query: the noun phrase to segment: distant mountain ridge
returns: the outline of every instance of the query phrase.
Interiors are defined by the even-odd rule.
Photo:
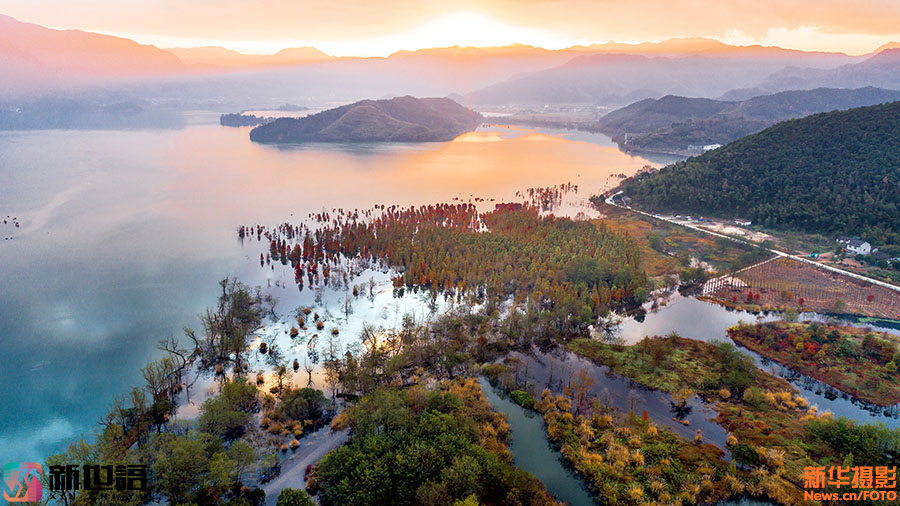
[[[754,87],[745,89],[735,89],[719,97],[726,100],[737,100],[779,91],[811,89],[820,87],[841,88],[857,88],[869,86],[895,90],[900,89],[900,49],[895,42],[883,45],[881,50],[862,61],[847,64],[829,69],[804,67],[796,65],[790,66],[773,73]]]
[[[157,75],[177,72],[183,70],[181,61],[171,53],[149,45],[141,45],[129,39],[78,30],[56,30],[29,23],[20,22],[11,17],[0,14],[0,61],[37,68],[52,74],[70,74],[103,75],[107,74],[126,75]]]
[[[689,38],[637,44],[609,43],[552,50],[524,45],[496,47],[452,47],[399,51],[385,58],[331,57],[314,48],[287,48],[274,55],[249,55],[219,47],[160,49],[126,39],[76,30],[54,30],[0,15],[0,99],[49,98],[61,91],[115,92],[156,105],[224,111],[282,103],[342,103],[369,96],[446,96],[454,93],[465,97],[465,105],[510,105],[585,104],[613,106],[669,95],[717,97],[732,93],[740,95],[767,82],[774,75],[777,79],[749,95],[724,98],[733,101],[784,89],[816,87],[818,72],[832,72],[850,64],[862,64],[865,58],[838,53],[808,52],[764,46],[732,46],[713,39]],[[890,62],[873,58],[869,65],[847,71],[856,78],[852,87],[872,85],[897,89],[897,71]]]
[[[647,173],[625,180],[620,188],[640,207],[658,211],[729,217],[746,217],[761,225],[810,232],[843,234],[869,237],[879,242],[900,243],[900,101],[884,104],[818,114],[781,123],[694,158],[668,166],[653,174]]]
[[[179,58],[183,64],[216,67],[229,67],[250,68],[262,66],[294,65],[307,63],[328,61],[334,58],[313,47],[285,48],[273,55],[257,55],[247,54],[217,46],[208,46],[206,47],[180,48],[167,48],[166,51],[170,52]]]
[[[724,144],[758,131],[778,122],[817,113],[872,105],[900,100],[900,91],[869,87],[852,90],[820,88],[812,90],[789,91],[755,97],[744,101],[724,101],[701,98],[666,96],[659,99],[646,99],[609,113],[598,121],[598,129],[622,144],[625,149],[642,151],[682,152],[690,145]],[[629,134],[625,144],[625,134]]]
[[[854,57],[839,53],[805,52],[774,47],[752,46],[730,46],[715,40],[701,39],[674,39],[660,43],[593,45],[593,54],[580,55],[559,66],[517,77],[474,91],[468,95],[472,103],[483,105],[520,104],[524,105],[571,104],[623,105],[645,98],[657,98],[667,95],[714,97],[725,94],[745,83],[760,83],[786,68],[813,66],[826,70],[865,60],[866,56]]]
[[[417,98],[405,96],[384,100],[365,100],[301,118],[281,118],[253,129],[250,134],[251,141],[268,143],[337,142],[417,142],[448,141],[465,132],[475,129],[481,121],[480,115],[447,98]]]

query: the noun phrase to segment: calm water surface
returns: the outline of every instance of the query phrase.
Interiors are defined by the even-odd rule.
[[[279,320],[266,330],[289,357],[306,363],[308,333],[292,341],[285,333],[291,324],[290,309],[315,302],[313,291],[298,292],[289,267],[259,268],[260,244],[237,241],[236,226],[300,221],[310,213],[339,207],[367,209],[375,204],[415,205],[486,198],[478,206],[492,208],[490,199],[517,201],[516,191],[570,182],[579,185],[580,192],[571,199],[572,209],[589,211],[585,204],[591,193],[618,182],[617,174],[631,174],[649,161],[621,153],[607,137],[596,134],[519,128],[486,128],[449,142],[407,145],[312,145],[279,147],[249,143],[248,128],[219,127],[217,113],[188,114],[185,128],[172,130],[0,132],[0,218],[16,217],[22,228],[0,225],[0,236],[14,239],[0,242],[0,379],[0,455],[10,461],[39,460],[97,426],[96,421],[108,411],[112,398],[141,383],[140,367],[158,356],[157,341],[182,334],[182,327],[200,325],[196,315],[215,301],[218,280],[231,274],[280,298]],[[351,315],[341,313],[345,292],[325,290],[316,306],[341,330],[343,344],[353,342],[363,321],[391,327],[409,310],[423,318],[427,313],[425,298],[415,294],[394,300],[386,271],[363,272],[361,283],[372,277],[377,281],[376,296],[358,300]],[[622,335],[630,341],[675,330],[687,337],[724,340],[726,327],[753,317],[687,298],[647,317],[643,323],[625,320]],[[823,408],[864,421],[898,421],[868,412],[848,399],[817,395],[813,386],[810,400]],[[180,414],[190,416],[197,406],[184,406]]]
[[[501,394],[483,378],[479,378],[483,392],[493,409],[506,415],[510,428],[509,447],[514,457],[516,466],[534,475],[546,486],[547,490],[559,500],[565,502],[571,506],[591,506],[595,504],[584,481],[564,466],[564,460],[561,454],[553,448],[547,438],[542,417],[533,411],[525,409]]]
[[[510,427],[509,446],[517,466],[535,475],[557,499],[565,502],[571,506],[590,506],[603,503],[594,501],[584,481],[569,470],[561,454],[555,450],[547,438],[542,417],[533,411],[525,409],[512,401],[506,396],[502,395],[483,378],[479,378],[486,398],[494,409],[505,414]],[[720,502],[717,506],[774,506],[774,503],[749,499]]]
[[[617,181],[613,174],[631,174],[648,161],[620,153],[606,137],[592,135],[589,141],[568,139],[570,133],[492,128],[464,135],[452,142],[408,145],[311,145],[282,148],[249,143],[248,128],[219,127],[217,113],[188,114],[185,128],[172,130],[0,132],[0,217],[17,217],[22,228],[1,225],[0,236],[14,237],[0,243],[0,338],[4,360],[0,364],[0,454],[9,461],[40,460],[80,434],[94,429],[114,397],[141,383],[139,368],[159,355],[156,342],[170,335],[180,336],[183,325],[198,326],[196,315],[216,299],[217,281],[230,274],[282,296],[297,288],[275,286],[279,273],[259,269],[257,249],[240,245],[236,235],[237,224],[274,224],[301,219],[309,213],[337,207],[365,209],[377,203],[413,205],[479,198],[513,199],[517,191],[569,182],[580,185],[579,199],[586,200],[590,193]],[[363,305],[354,318],[379,318],[389,323],[400,308],[390,304],[390,293]]]

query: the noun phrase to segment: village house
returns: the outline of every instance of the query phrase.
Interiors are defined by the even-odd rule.
[[[837,242],[843,244],[846,251],[851,254],[856,255],[869,255],[872,251],[872,247],[870,243],[857,238],[853,238],[844,236],[837,237]]]
[[[687,150],[693,152],[705,152],[717,149],[723,146],[720,144],[709,144],[705,145],[688,145]]]

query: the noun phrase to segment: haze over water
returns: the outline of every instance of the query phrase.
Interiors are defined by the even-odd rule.
[[[258,257],[240,246],[235,230],[240,225],[298,222],[312,212],[340,207],[365,209],[377,204],[419,205],[470,200],[469,196],[517,202],[516,191],[571,182],[579,186],[579,200],[617,180],[610,175],[632,173],[649,161],[621,153],[605,136],[579,133],[577,142],[564,132],[490,128],[464,135],[451,142],[408,145],[316,145],[279,147],[250,143],[247,128],[220,127],[216,113],[191,113],[184,129],[114,131],[54,130],[0,133],[0,218],[17,216],[21,229],[4,226],[1,235],[14,237],[0,243],[0,334],[6,353],[0,365],[0,404],[20,408],[0,415],[0,453],[22,461],[41,460],[81,434],[98,427],[95,422],[107,412],[113,397],[141,384],[140,368],[158,355],[157,342],[169,335],[181,336],[183,326],[200,326],[196,315],[216,300],[218,280],[232,274],[255,284],[260,279]]]

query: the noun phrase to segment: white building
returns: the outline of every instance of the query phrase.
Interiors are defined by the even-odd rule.
[[[709,144],[707,145],[688,145],[687,148],[688,151],[697,152],[705,152],[717,149],[723,146],[720,144]]]
[[[843,244],[847,252],[854,255],[868,255],[872,253],[872,247],[870,243],[859,239],[846,237],[842,236],[837,238],[837,242]]]

